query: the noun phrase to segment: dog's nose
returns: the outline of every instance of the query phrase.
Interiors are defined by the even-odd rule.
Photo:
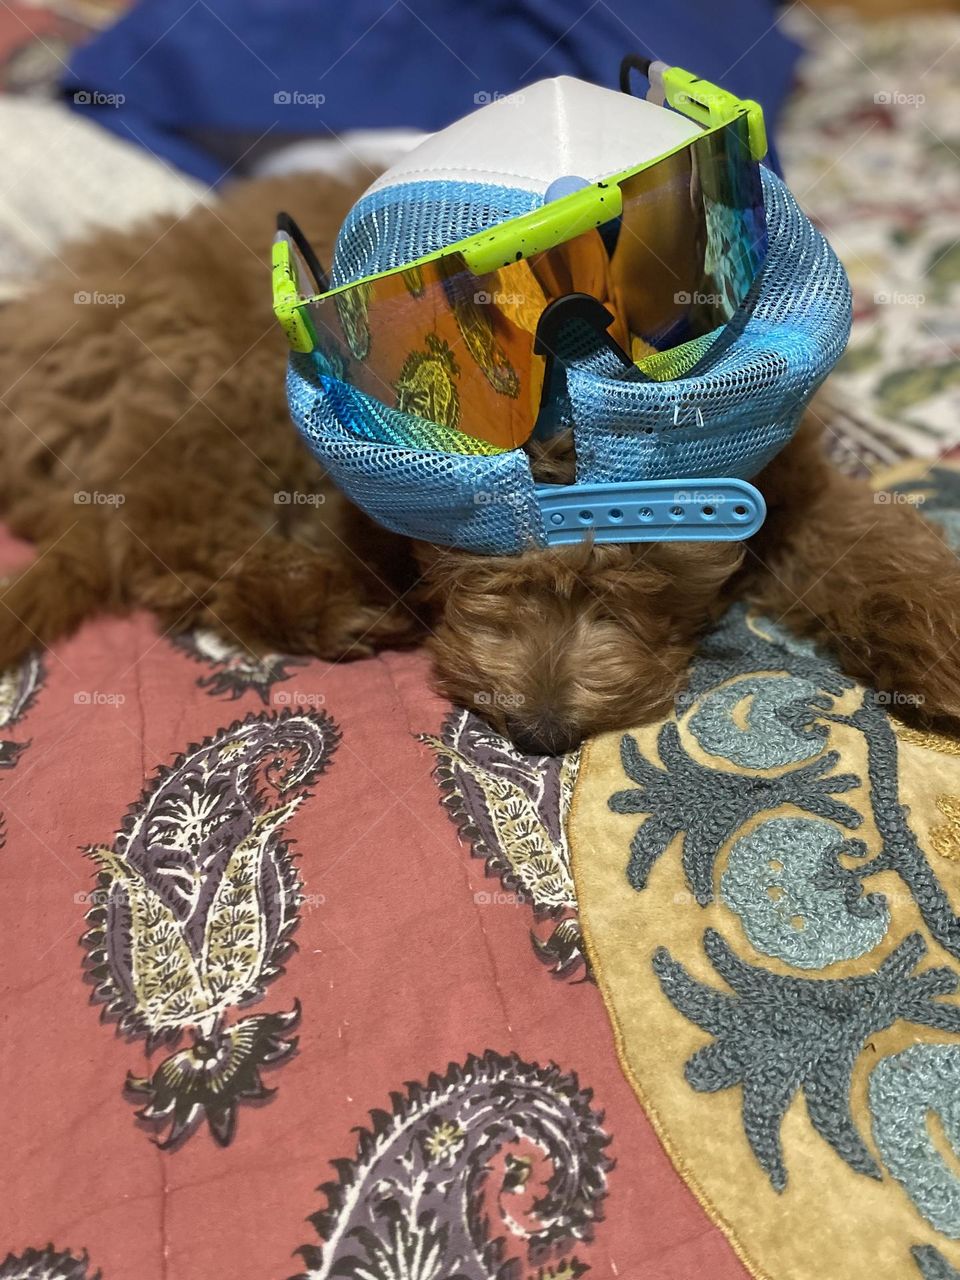
[[[546,715],[534,720],[522,720],[517,717],[507,717],[507,733],[515,746],[524,754],[558,756],[575,749],[580,743],[580,733],[568,722]]]

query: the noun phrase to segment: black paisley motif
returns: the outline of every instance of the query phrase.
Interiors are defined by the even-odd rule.
[[[0,671],[0,769],[12,768],[29,743],[16,741],[7,738],[7,732],[28,713],[45,681],[45,670],[39,654],[30,654],[18,664]]]
[[[392,1110],[373,1112],[371,1129],[360,1131],[356,1158],[334,1161],[339,1180],[323,1185],[328,1207],[310,1218],[324,1244],[300,1249],[307,1269],[296,1280],[322,1280],[346,1276],[359,1280],[573,1280],[587,1269],[574,1253],[577,1243],[591,1239],[595,1223],[601,1220],[608,1172],[612,1165],[604,1150],[610,1140],[601,1127],[603,1115],[591,1109],[592,1093],[554,1065],[543,1067],[489,1051],[428,1079],[392,1096]]]
[[[30,1248],[18,1255],[9,1253],[0,1264],[0,1280],[102,1280],[102,1272],[98,1270],[92,1274],[89,1270],[89,1258],[85,1251],[78,1257],[69,1252],[57,1252],[51,1243],[41,1249]]]
[[[210,668],[210,674],[197,678],[196,685],[214,697],[224,696],[234,701],[249,690],[257,694],[265,706],[268,702],[273,685],[289,679],[292,669],[307,665],[306,660],[278,654],[271,654],[258,658],[249,654],[238,645],[231,644],[215,632],[207,629],[196,629],[174,637],[173,644],[188,656]]]
[[[546,938],[531,930],[531,940],[537,953],[558,977],[589,972],[581,936],[565,826],[580,759],[576,752],[563,757],[526,757],[472,712],[451,712],[445,719],[440,737],[420,735],[436,754],[435,777],[441,789],[442,803],[475,856],[484,860],[487,874],[498,877],[505,892],[532,906],[535,922],[552,921],[554,926]]]
[[[171,768],[163,768],[127,815],[113,845],[87,850],[99,868],[98,885],[84,938],[87,971],[105,1019],[116,1021],[121,1035],[146,1038],[148,1052],[189,1032],[191,1044],[163,1060],[149,1078],[128,1077],[128,1089],[145,1104],[138,1116],[168,1134],[161,1146],[172,1146],[191,1134],[204,1116],[215,1141],[226,1146],[234,1134],[238,1101],[268,1098],[259,1070],[289,1057],[297,1043],[287,1035],[299,1018],[299,1008],[228,1021],[231,1011],[259,1000],[289,954],[299,914],[300,878],[283,829],[328,765],[339,740],[339,730],[327,715],[286,713],[249,716],[179,757]]]

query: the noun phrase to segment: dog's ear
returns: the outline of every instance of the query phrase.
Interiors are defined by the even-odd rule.
[[[196,602],[200,612],[189,621],[219,629],[257,653],[271,651],[312,654],[333,661],[366,657],[385,647],[406,647],[421,641],[424,627],[406,595],[402,570],[403,547],[398,545],[394,575],[381,577],[362,557],[361,550],[339,538],[323,548],[312,547],[268,533],[237,559],[228,571]]]
[[[830,484],[835,473],[826,456],[824,445],[825,422],[815,406],[807,410],[793,439],[768,465],[754,482],[764,495],[768,511],[768,521],[762,538],[767,539],[772,528],[777,528],[779,537],[779,515],[796,512],[801,513],[824,487]]]
[[[748,597],[773,618],[782,619],[797,633],[815,638],[832,652],[845,671],[879,691],[906,695],[929,716],[960,717],[960,563],[938,529],[923,520],[914,506],[873,491],[866,481],[841,474],[823,458],[818,422],[809,421],[784,453],[763,474],[761,482],[771,508],[770,518],[750,546]]]

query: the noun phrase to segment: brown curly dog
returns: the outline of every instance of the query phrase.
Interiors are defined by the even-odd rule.
[[[663,713],[680,687],[698,637],[733,597],[747,596],[797,631],[825,642],[848,672],[881,689],[914,695],[929,716],[960,716],[960,565],[935,531],[909,505],[876,504],[868,487],[832,471],[822,456],[812,418],[758,480],[771,510],[763,531],[748,543],[581,545],[489,558],[410,542],[381,530],[331,488],[288,420],[284,389],[285,342],[271,314],[268,262],[275,210],[292,209],[323,259],[330,261],[334,232],[359,192],[317,176],[239,185],[216,208],[199,208],[183,219],[95,239],[69,252],[31,296],[0,311],[0,511],[12,530],[38,546],[35,563],[0,587],[0,668],[71,630],[96,611],[153,610],[165,631],[207,625],[254,651],[288,651],[339,661],[425,640],[432,647],[438,688],[456,702],[474,707],[530,753],[559,753],[593,732],[630,726]],[[571,463],[561,448],[533,460],[539,479],[569,480]]]

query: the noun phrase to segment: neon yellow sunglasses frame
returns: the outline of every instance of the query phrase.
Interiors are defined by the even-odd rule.
[[[479,277],[516,261],[548,250],[622,214],[621,183],[691,145],[688,141],[636,166],[439,250],[398,266],[308,297],[300,293],[293,248],[287,237],[277,237],[272,248],[273,309],[293,350],[307,354],[320,344],[306,307],[357,287],[449,256],[458,255],[471,273]],[[706,133],[718,130],[740,116],[746,116],[751,156],[758,162],[766,155],[767,143],[762,107],[756,101],[739,97],[679,67],[666,67],[656,73],[657,86],[670,106],[702,126]]]

